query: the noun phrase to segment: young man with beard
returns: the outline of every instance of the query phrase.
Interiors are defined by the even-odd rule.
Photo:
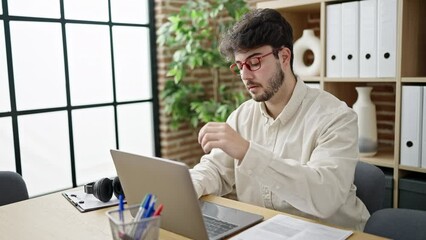
[[[355,169],[358,159],[357,115],[346,104],[323,90],[310,88],[294,75],[292,68],[293,56],[292,26],[276,11],[269,9],[257,9],[248,13],[223,37],[220,48],[222,54],[232,61],[231,70],[240,75],[241,79],[252,98],[244,103],[230,115],[225,123],[209,122],[200,130],[198,140],[206,155],[201,160],[191,171],[193,182],[199,197],[207,194],[224,195],[230,193],[235,185],[238,200],[244,202],[285,212],[356,230],[362,230],[369,216],[369,212],[361,200],[356,197],[356,188],[353,183]]]

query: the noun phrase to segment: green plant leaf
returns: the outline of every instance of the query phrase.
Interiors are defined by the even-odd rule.
[[[184,69],[180,68],[179,67],[176,71],[176,74],[174,76],[175,83],[179,83],[182,79],[184,74]]]
[[[200,83],[186,82],[186,74],[188,69],[209,68],[228,70],[229,65],[219,53],[218,46],[220,35],[248,10],[245,0],[200,0],[198,1],[187,1],[180,7],[179,12],[169,17],[167,21],[161,25],[157,33],[157,41],[159,45],[168,47],[172,49],[177,49],[173,54],[172,62],[169,64],[166,76],[174,78],[167,82],[160,95],[165,104],[165,111],[171,118],[171,125],[174,130],[186,122],[194,127],[210,121],[225,121],[229,114],[247,98],[243,91],[231,90],[221,85],[217,91],[220,97],[217,101],[210,97],[211,93],[207,93]],[[218,81],[214,76],[214,81]]]

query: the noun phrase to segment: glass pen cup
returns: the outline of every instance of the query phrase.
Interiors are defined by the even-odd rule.
[[[111,210],[106,213],[109,219],[112,235],[114,240],[146,240],[150,239],[154,240],[159,239],[160,219],[162,218],[159,216],[155,216],[147,218],[142,218],[138,220],[134,219],[133,215],[136,216],[136,214],[139,209],[140,205],[133,205],[126,208],[122,211],[118,210]]]

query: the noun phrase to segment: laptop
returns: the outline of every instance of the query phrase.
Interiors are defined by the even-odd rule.
[[[147,193],[151,193],[157,196],[157,202],[163,204],[164,208],[161,215],[161,228],[181,235],[193,239],[221,239],[251,226],[262,221],[263,216],[203,201],[198,199],[190,175],[188,166],[181,162],[154,157],[143,156],[116,150],[110,150],[128,205],[140,204]]]

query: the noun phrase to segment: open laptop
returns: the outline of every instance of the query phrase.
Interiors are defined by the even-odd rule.
[[[193,239],[221,239],[257,223],[263,220],[263,216],[215,204],[202,201],[198,199],[191,179],[188,167],[184,163],[155,157],[142,156],[111,149],[111,153],[128,205],[140,204],[147,193],[151,193],[157,196],[157,202],[164,204],[164,209],[161,215],[161,228],[184,236]],[[217,221],[212,224],[211,221]]]

